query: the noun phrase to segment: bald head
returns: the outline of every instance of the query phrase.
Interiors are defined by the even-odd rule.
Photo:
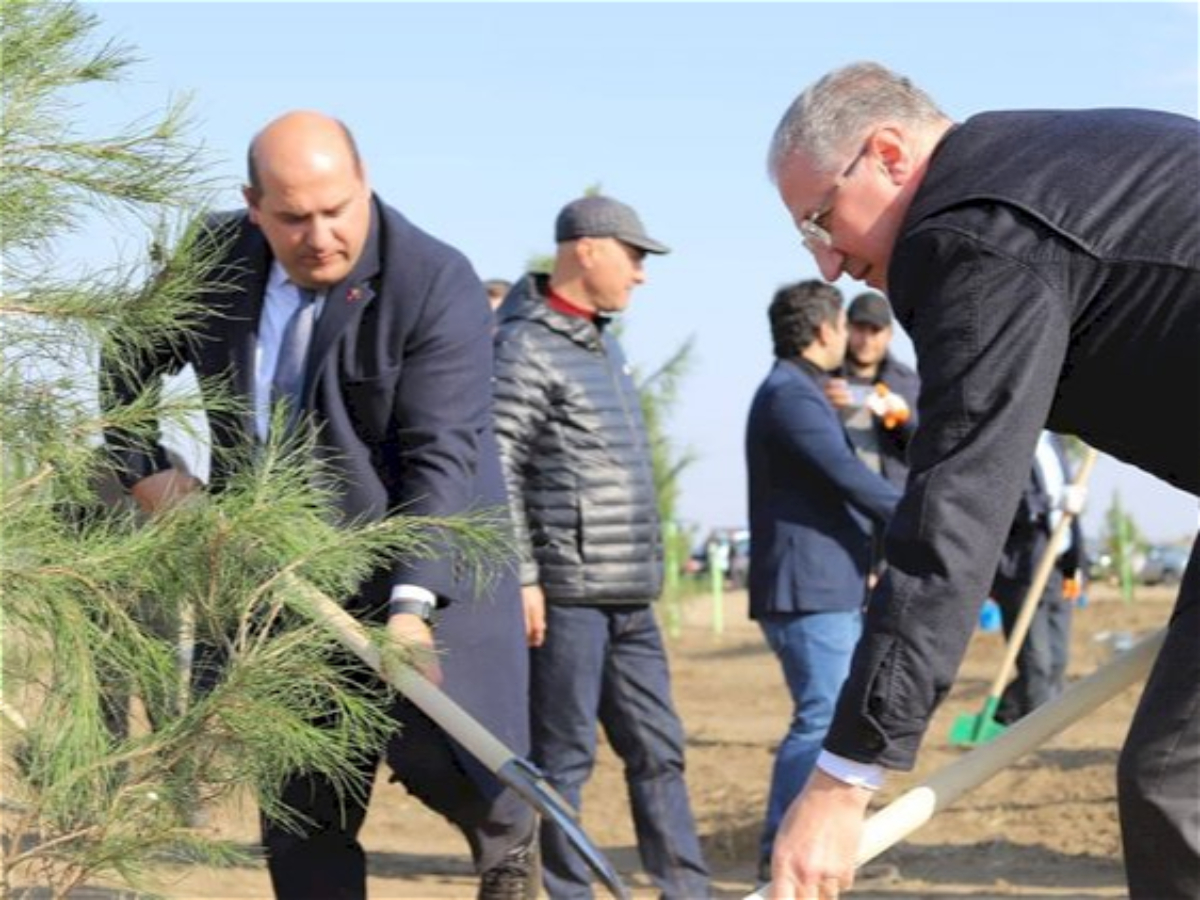
[[[338,120],[316,112],[298,111],[285,114],[265,126],[252,140],[248,152],[249,183],[243,190],[251,221],[262,229],[275,257],[296,284],[321,291],[346,278],[360,256],[370,228],[370,192],[361,160],[350,130]]]
[[[356,143],[348,127],[340,120],[313,111],[293,111],[280,116],[266,126],[251,140],[247,155],[247,175],[250,188],[260,193],[262,189],[261,170],[276,161],[287,163],[290,153],[318,152],[323,158],[331,161],[340,155],[347,157],[358,175],[363,176],[363,167]]]

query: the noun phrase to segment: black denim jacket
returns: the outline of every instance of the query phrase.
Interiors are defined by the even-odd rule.
[[[910,207],[890,262],[888,299],[914,343],[921,377],[920,425],[909,447],[910,477],[887,538],[888,573],[870,607],[865,631],[825,746],[836,754],[897,769],[910,769],[931,714],[949,690],[968,643],[1030,468],[1040,429],[1078,434],[1091,445],[1195,494],[1200,488],[1200,124],[1190,118],[1138,110],[994,112],[971,118],[944,138]]]

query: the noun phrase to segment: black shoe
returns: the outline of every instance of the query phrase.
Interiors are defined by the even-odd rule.
[[[541,882],[539,843],[539,828],[535,825],[529,838],[509,849],[498,863],[481,874],[477,900],[537,900]]]

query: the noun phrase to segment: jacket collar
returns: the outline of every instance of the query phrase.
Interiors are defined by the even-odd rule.
[[[378,198],[373,194],[371,198],[369,231],[358,260],[347,277],[328,291],[322,311],[315,330],[307,364],[307,383],[311,393],[321,367],[338,337],[348,324],[359,316],[376,295],[373,284],[377,282],[382,266],[380,246],[381,215]]]
[[[565,314],[554,309],[548,304],[549,279],[547,275],[530,273],[523,278],[498,310],[499,325],[502,329],[508,322],[522,320],[535,322],[552,331],[559,333],[573,342],[589,349],[596,350],[602,346],[602,331],[611,320],[604,316],[598,316],[593,320]]]
[[[819,367],[808,359],[802,356],[797,356],[793,358],[777,359],[778,364],[789,365],[793,367],[800,372],[806,375],[819,385],[823,384],[830,374]]]
[[[217,273],[218,293],[228,298],[222,305],[228,304],[227,320],[233,331],[228,340],[233,390],[240,396],[253,397],[255,369],[254,363],[258,329],[272,260],[271,251],[263,233],[249,222],[249,218],[243,214],[241,227],[229,257],[234,262]],[[223,218],[215,222],[214,232],[219,240],[224,226],[236,223],[232,218]],[[248,434],[253,434],[253,411],[248,409],[242,419]]]

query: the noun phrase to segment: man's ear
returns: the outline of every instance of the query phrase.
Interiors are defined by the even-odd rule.
[[[259,204],[260,198],[259,191],[249,185],[242,187],[242,194],[247,206],[249,219],[255,225],[259,225]]]
[[[870,139],[871,148],[878,159],[884,171],[893,183],[899,185],[906,183],[915,169],[914,149],[909,134],[902,126],[889,124],[877,129]]]
[[[835,327],[834,323],[827,321],[821,321],[818,326],[816,337],[816,341],[823,347],[828,346],[832,343],[835,333]]]
[[[576,260],[579,266],[585,270],[589,270],[594,266],[596,257],[597,247],[596,241],[587,237],[582,237],[575,241],[574,251]]]

